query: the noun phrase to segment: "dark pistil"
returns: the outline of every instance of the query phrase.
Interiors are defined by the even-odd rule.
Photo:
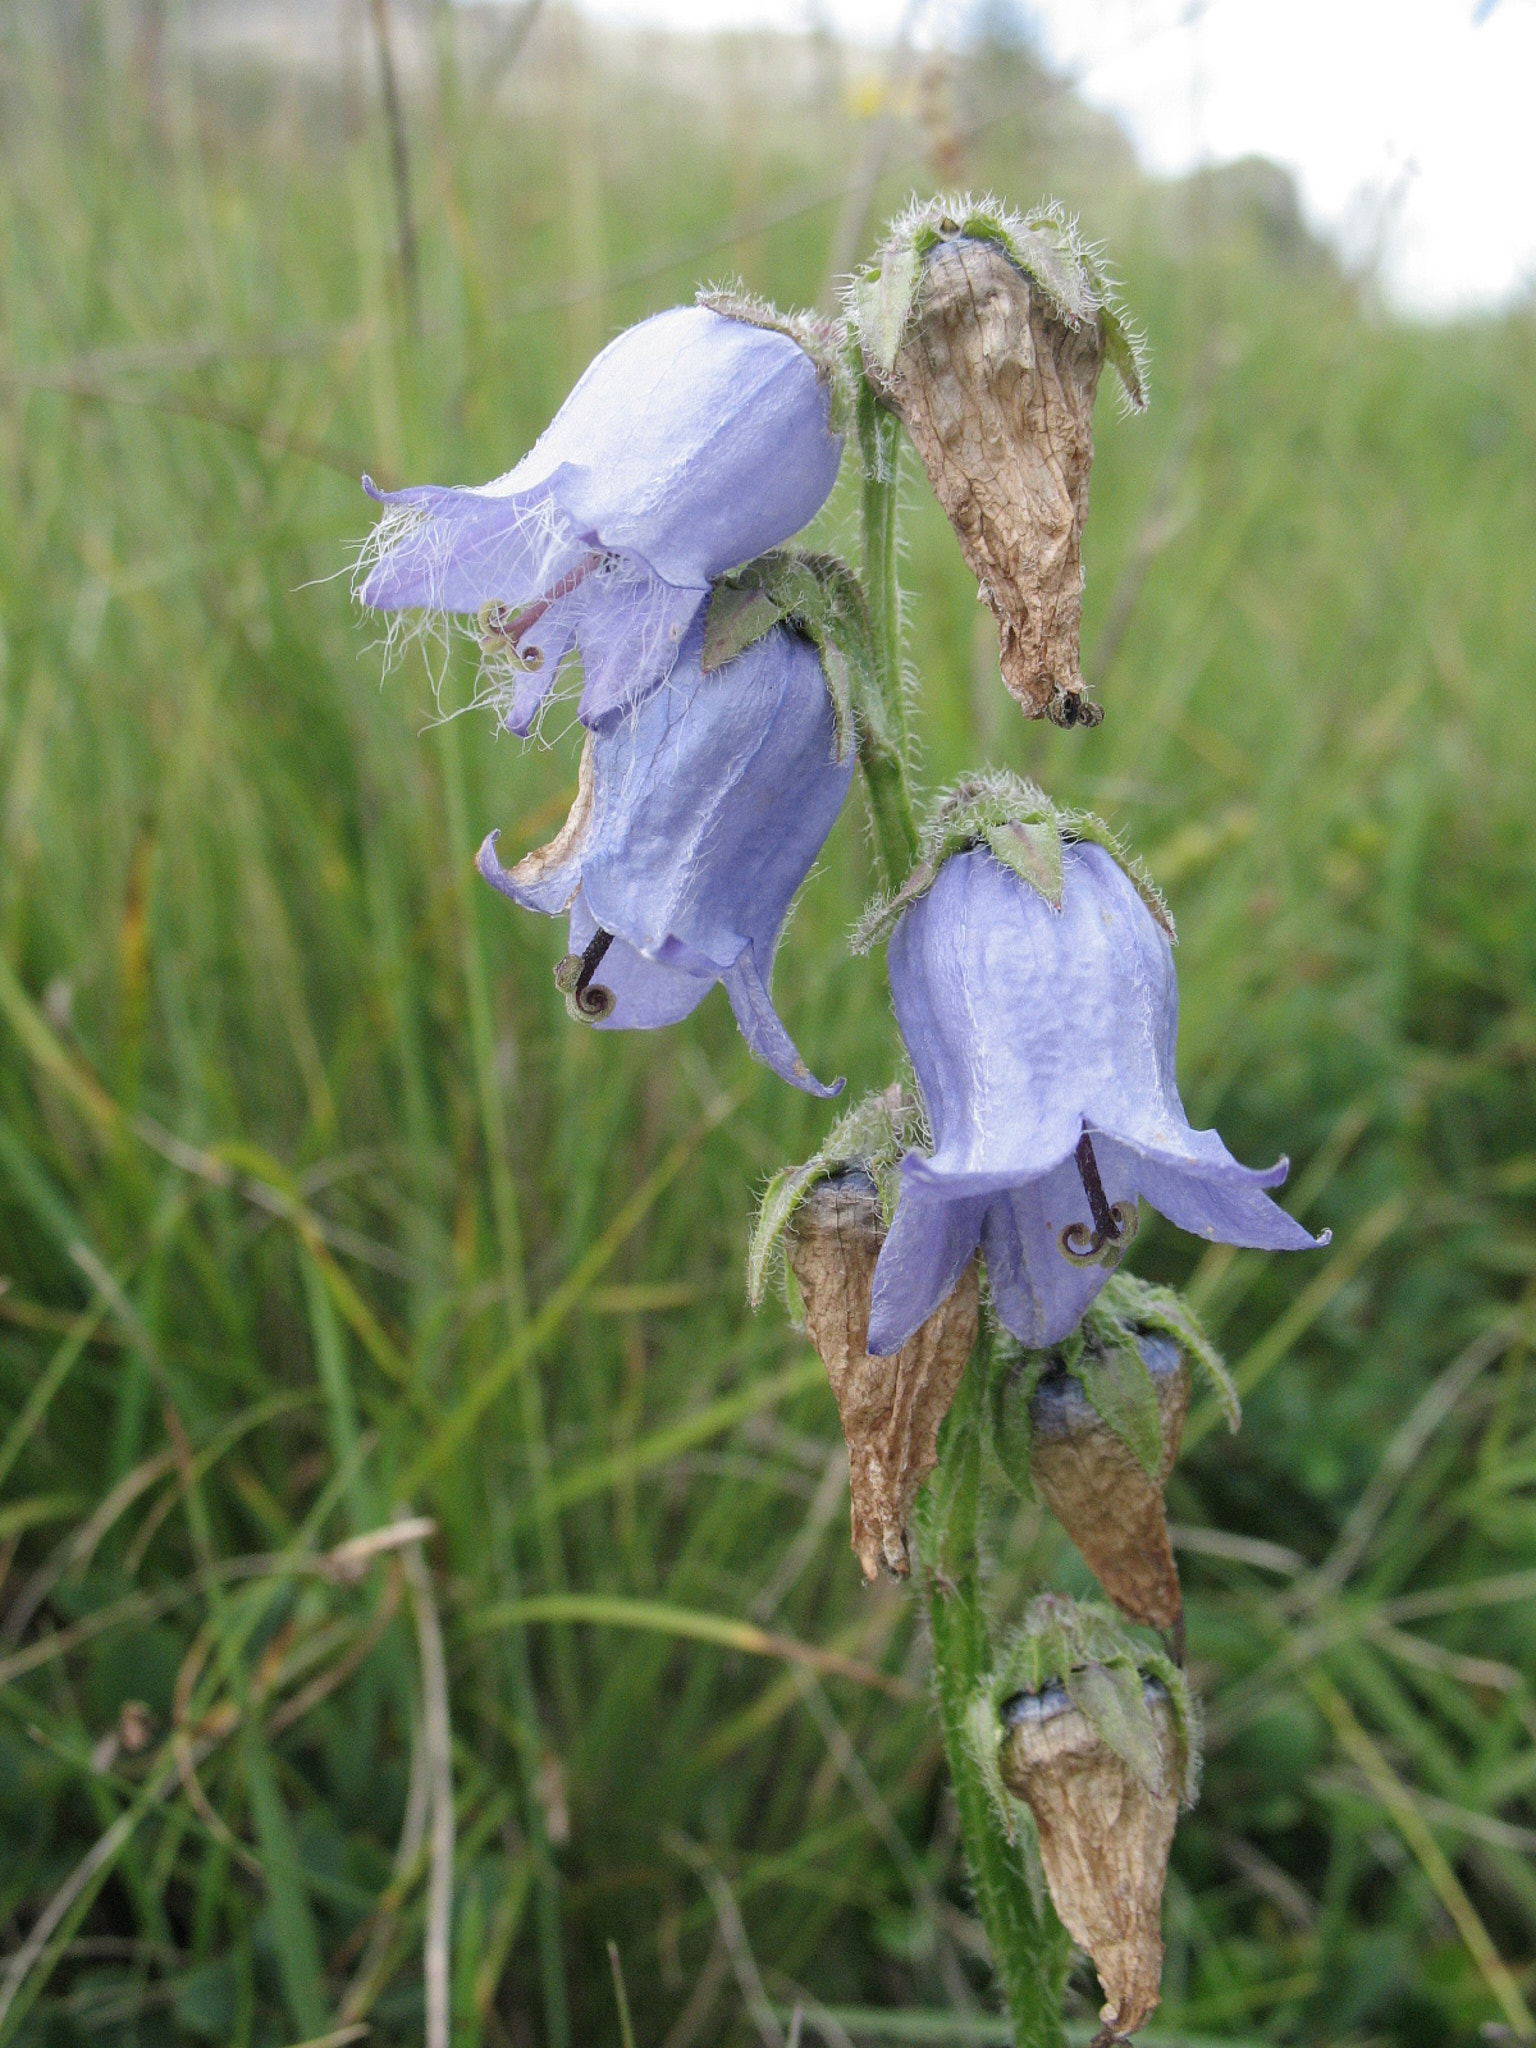
[[[1075,1158],[1090,1208],[1096,1234],[1102,1239],[1117,1234],[1115,1223],[1101,1180],[1090,1134],[1084,1129],[1076,1147]]]
[[[574,1003],[583,1016],[599,1020],[611,1014],[615,1000],[611,991],[593,983],[593,977],[612,943],[613,933],[599,928],[583,950],[572,994]]]
[[[599,928],[594,934],[583,951],[574,991],[578,998],[586,991],[598,966],[611,946],[613,933]]]
[[[1075,1149],[1075,1160],[1093,1220],[1091,1233],[1084,1224],[1072,1224],[1062,1231],[1060,1238],[1061,1251],[1073,1262],[1082,1264],[1105,1261],[1115,1264],[1135,1233],[1137,1219],[1134,1204],[1109,1204],[1102,1182],[1089,1132],[1084,1130]]]
[[[518,652],[523,637],[554,604],[570,594],[596,569],[601,567],[607,556],[595,550],[558,580],[532,604],[513,614],[503,603],[488,607],[483,617],[487,634],[497,640],[509,643]]]

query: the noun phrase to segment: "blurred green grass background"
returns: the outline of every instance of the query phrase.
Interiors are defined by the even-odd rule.
[[[1295,1161],[1288,1206],[1335,1239],[1317,1258],[1265,1261],[1146,1229],[1135,1266],[1189,1286],[1246,1393],[1240,1437],[1196,1421],[1170,1493],[1210,1729],[1203,1803],[1179,1830],[1166,1904],[1165,2040],[1444,2043],[1520,2037],[1536,1994],[1536,1425],[1528,1316],[1536,1253],[1536,610],[1536,326],[1528,309],[1460,327],[1399,325],[1304,232],[1284,178],[1253,163],[1162,186],[1005,32],[891,76],[821,40],[602,38],[556,10],[248,10],[11,0],[0,15],[0,1507],[0,2044],[422,2040],[432,1789],[450,1770],[457,1830],[449,1969],[455,2047],[619,2042],[612,1939],[642,2048],[781,2040],[799,2002],[805,2039],[1001,2041],[948,1803],[913,1597],[858,1584],[835,1411],[816,1364],[777,1308],[749,1317],[741,1277],[754,1188],[820,1139],[829,1113],[751,1066],[721,997],[665,1036],[598,1036],[569,1025],[549,975],[564,936],[475,884],[468,856],[492,824],[517,851],[550,835],[574,780],[575,733],[524,753],[476,714],[442,724],[420,659],[386,676],[346,574],[370,515],[356,479],[478,481],[511,465],[609,334],[718,276],[809,304],[910,192],[968,183],[1026,205],[1052,191],[1107,243],[1152,346],[1154,408],[1140,421],[1099,405],[1084,652],[1108,718],[1090,735],[1025,726],[1000,689],[993,627],[913,464],[906,585],[928,788],[985,756],[1102,812],[1143,851],[1179,918],[1185,1101],[1246,1159]],[[872,882],[855,799],[790,927],[775,992],[812,1067],[883,1086],[896,1046],[881,969],[841,943]],[[992,1529],[1002,1617],[1036,1584],[1092,1584],[1048,1515],[1021,1503]],[[348,1574],[318,1561],[404,1503],[438,1528]],[[382,19],[404,114],[393,139],[379,87]],[[854,552],[846,488],[817,530]],[[394,139],[405,143],[411,249],[404,263]],[[444,1638],[450,1739],[431,1677],[434,1622]],[[440,677],[450,707],[473,685],[461,649]],[[1097,2003],[1087,1970],[1074,1981],[1079,2038]]]

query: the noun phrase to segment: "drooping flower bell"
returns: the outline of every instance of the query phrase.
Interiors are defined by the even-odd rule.
[[[1214,1131],[1191,1129],[1175,1084],[1177,989],[1169,941],[1132,879],[1102,845],[1070,842],[1060,848],[1060,908],[983,845],[945,859],[928,889],[905,907],[888,943],[895,1012],[919,1081],[934,1137],[932,1156],[906,1155],[900,1206],[878,1262],[868,1342],[875,1353],[894,1351],[946,1296],[980,1242],[998,1317],[1028,1347],[1045,1347],[1065,1339],[1107,1279],[1134,1233],[1142,1197],[1179,1227],[1211,1240],[1265,1249],[1304,1249],[1319,1243],[1268,1198],[1288,1163],[1261,1172],[1240,1166]]]
[[[703,619],[685,635],[673,673],[628,710],[610,712],[586,735],[575,802],[561,833],[508,870],[499,863],[493,831],[477,855],[480,873],[499,891],[530,910],[569,917],[569,953],[555,973],[572,1015],[609,1029],[652,1029],[682,1020],[722,981],[748,1047],[786,1081],[817,1095],[837,1094],[811,1076],[774,1008],[768,990],[774,955],[789,907],[834,824],[852,779],[852,756],[839,759],[834,715],[819,656],[810,642],[788,627],[777,627],[738,658],[706,674],[702,666]]]
[[[532,451],[506,475],[480,488],[421,486],[386,494],[364,485],[387,508],[364,552],[360,597],[370,607],[476,616],[497,702],[511,731],[528,733],[565,654],[578,646],[585,671],[579,715],[589,726],[633,701],[671,668],[714,577],[796,534],[819,510],[836,480],[842,444],[833,422],[834,367],[812,326],[736,299],[659,313],[620,335],[592,362]]]

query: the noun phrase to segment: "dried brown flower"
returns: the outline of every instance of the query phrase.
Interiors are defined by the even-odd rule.
[[[1092,1955],[1105,1995],[1099,2044],[1125,2039],[1143,2024],[1159,2003],[1163,1946],[1160,1923],[1161,1900],[1179,1801],[1179,1737],[1166,1689],[1150,1680],[1144,1688],[1160,1752],[1161,1770],[1150,1784],[1109,1746],[1063,1684],[1052,1684],[1041,1692],[1016,1695],[1001,1711],[1006,1730],[999,1761],[1003,1784],[1028,1805],[1036,1823],[1044,1872],[1053,1903],[1074,1940]]]
[[[871,1357],[866,1348],[874,1270],[886,1229],[878,1190],[869,1176],[857,1170],[819,1181],[802,1199],[784,1235],[788,1259],[804,1300],[807,1330],[831,1381],[849,1454],[852,1547],[870,1581],[882,1565],[893,1577],[906,1578],[910,1570],[906,1526],[919,1486],[937,1462],[937,1436],[977,1335],[978,1279],[973,1261],[951,1295],[893,1357]]]
[[[1102,714],[1086,697],[1079,664],[1082,587],[1081,542],[1093,449],[1092,411],[1104,355],[1104,335],[1096,319],[1072,326],[996,241],[954,236],[941,239],[925,258],[903,340],[890,373],[877,379],[877,388],[905,423],[982,592],[999,621],[1003,681],[1027,714],[1063,724],[1096,723]]]
[[[1161,1466],[1150,1473],[1121,1433],[1110,1427],[1089,1400],[1080,1381],[1063,1371],[1042,1378],[1030,1401],[1030,1472],[1035,1485],[1116,1605],[1130,1619],[1160,1629],[1175,1629],[1182,1618],[1181,1589],[1166,1522],[1162,1491],[1175,1460],[1190,1399],[1191,1373],[1179,1347],[1167,1337],[1144,1335],[1136,1345],[1156,1393],[1162,1444]]]
[[[993,199],[953,195],[915,203],[893,226],[877,257],[854,278],[847,303],[869,385],[906,426],[1000,628],[1003,680],[1028,715],[1067,725],[1098,722],[1101,713],[1087,701],[1079,665],[1082,572],[1080,547],[1092,457],[1092,409],[1103,362],[1112,361],[1132,409],[1146,403],[1144,356],[1099,253],[1083,241],[1075,223],[1053,204],[1022,217]],[[861,428],[867,476],[876,450]]]

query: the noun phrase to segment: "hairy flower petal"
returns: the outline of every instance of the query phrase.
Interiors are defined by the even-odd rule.
[[[1105,1202],[1131,1212],[1142,1197],[1177,1224],[1211,1240],[1275,1249],[1303,1249],[1318,1243],[1264,1192],[1284,1179],[1285,1162],[1262,1172],[1240,1166],[1214,1131],[1190,1128],[1176,1085],[1177,986],[1168,941],[1128,876],[1102,846],[1068,845],[1060,912],[983,848],[958,853],[943,865],[930,891],[907,908],[890,940],[889,963],[896,1011],[924,1096],[935,1139],[932,1156],[906,1155],[901,1204],[877,1272],[870,1342],[876,1352],[894,1350],[931,1311],[942,1275],[982,1242],[997,1313],[1031,1347],[1055,1344],[1070,1332],[1114,1265],[1077,1263],[1061,1250],[1064,1231],[1085,1243],[1095,1223],[1076,1150],[1088,1132]]]
[[[835,482],[842,446],[830,420],[831,394],[810,354],[789,334],[696,305],[659,314],[620,335],[594,360],[531,452],[505,476],[481,487],[416,486],[386,495],[367,485],[386,511],[367,548],[360,597],[375,609],[474,614],[494,605],[510,628],[508,652],[535,662],[517,681],[508,722],[526,732],[566,651],[578,644],[587,670],[580,716],[592,724],[667,674],[713,577],[786,541],[815,515]]]

